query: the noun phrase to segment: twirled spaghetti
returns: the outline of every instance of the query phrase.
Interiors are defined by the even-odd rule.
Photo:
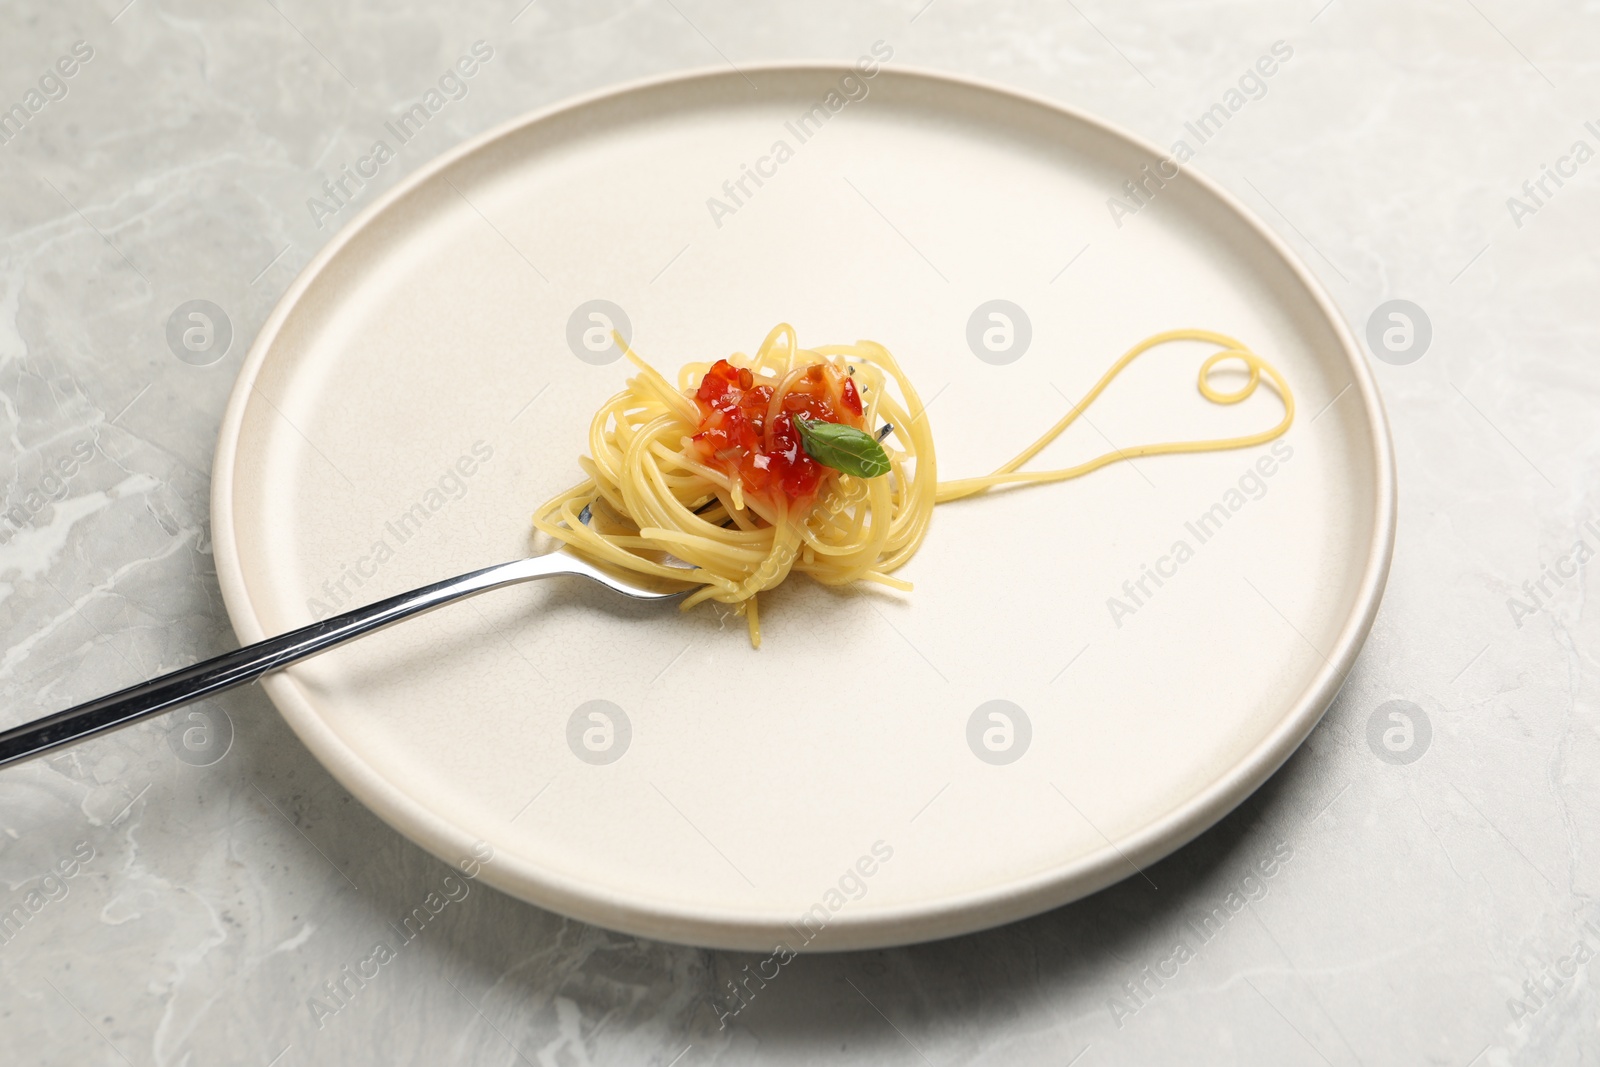
[[[675,385],[624,346],[639,372],[597,412],[590,426],[589,455],[579,458],[587,479],[547,501],[533,515],[535,527],[597,562],[698,586],[683,603],[685,610],[708,599],[730,604],[746,618],[753,646],[761,644],[756,595],[798,571],[835,587],[866,580],[909,591],[911,584],[891,576],[920,547],[936,505],[1011,483],[1062,481],[1121,460],[1168,453],[1216,451],[1262,444],[1284,434],[1294,419],[1293,393],[1277,369],[1234,338],[1204,330],[1177,330],[1153,335],[1127,351],[1074,408],[1022,452],[989,475],[938,483],[933,434],[920,397],[889,351],[874,341],[801,349],[792,326],[779,324],[752,355],[683,366]],[[1265,373],[1285,406],[1283,417],[1272,429],[1236,437],[1154,444],[1114,451],[1065,469],[1029,472],[1018,469],[1060,435],[1130,362],[1154,348],[1186,340],[1216,346],[1199,370],[1199,392],[1214,403],[1234,404],[1251,396]],[[847,462],[841,470],[816,460],[820,427],[849,442],[883,440],[873,451],[888,461],[875,477]],[[1241,361],[1249,379],[1234,393],[1218,391],[1208,379],[1213,367],[1225,360]]]

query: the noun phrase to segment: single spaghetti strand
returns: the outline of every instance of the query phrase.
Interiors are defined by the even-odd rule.
[[[1295,406],[1292,390],[1277,369],[1236,340],[1223,334],[1195,329],[1160,332],[1132,347],[1111,366],[1083,399],[1030,446],[990,475],[939,483],[936,504],[963,498],[1001,484],[1053,482],[1075,478],[1116,462],[1153,455],[1231,450],[1264,443],[1284,434],[1293,422]],[[1076,466],[1049,471],[1017,473],[1017,469],[1053,441],[1097,399],[1126,366],[1143,353],[1162,345],[1186,340],[1209,342],[1222,347],[1202,364],[1197,380],[1200,393],[1213,402],[1226,405],[1241,402],[1253,393],[1264,370],[1272,380],[1285,407],[1283,418],[1271,429],[1238,437],[1152,444],[1110,452]],[[1237,359],[1245,363],[1250,372],[1248,383],[1235,393],[1223,393],[1211,386],[1208,375],[1213,367],[1224,359]]]

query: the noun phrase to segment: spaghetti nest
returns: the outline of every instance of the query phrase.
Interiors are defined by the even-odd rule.
[[[535,527],[595,560],[639,572],[701,585],[683,603],[684,610],[708,599],[729,604],[747,620],[753,646],[760,646],[756,593],[775,587],[796,570],[834,587],[865,579],[909,591],[911,584],[889,576],[921,545],[931,518],[936,493],[934,441],[915,389],[885,347],[869,341],[810,349],[799,348],[794,329],[785,323],[772,330],[751,358],[737,353],[726,361],[772,391],[770,411],[781,414],[786,398],[805,382],[809,368],[821,363],[855,384],[865,426],[891,425],[894,433],[882,443],[891,468],[886,476],[861,478],[826,467],[814,493],[792,500],[783,492],[749,492],[742,479],[692,446],[705,416],[693,394],[713,364],[695,363],[681,368],[676,386],[624,347],[640,372],[600,408],[590,426],[589,455],[579,459],[588,479],[546,502],[533,514]],[[777,418],[766,418],[762,431],[770,451]],[[668,555],[695,568],[692,572],[665,560]],[[579,520],[584,507],[590,508],[590,523]]]
[[[779,324],[752,355],[683,366],[675,385],[623,345],[639,373],[601,407],[590,424],[589,455],[579,458],[587,479],[547,501],[532,516],[535,527],[599,563],[699,586],[682,603],[685,610],[708,599],[728,604],[746,618],[753,647],[761,645],[757,595],[798,571],[834,587],[867,580],[909,592],[911,584],[891,575],[919,549],[936,505],[1008,484],[1051,482],[1074,478],[1121,460],[1170,453],[1218,451],[1262,444],[1284,434],[1295,419],[1293,393],[1277,369],[1234,338],[1204,330],[1176,330],[1154,335],[1125,352],[1074,407],[1021,453],[989,475],[939,483],[932,431],[916,390],[887,349],[871,340],[802,350],[791,325]],[[1214,348],[1199,370],[1198,389],[1212,403],[1230,405],[1249,398],[1265,375],[1283,403],[1283,417],[1270,429],[1235,437],[1151,444],[1110,452],[1070,467],[1040,472],[1018,469],[1059,436],[1129,363],[1151,349],[1180,342],[1199,342]],[[868,477],[820,465],[800,452],[794,426],[807,420],[802,412],[876,433],[887,461],[887,472]],[[737,389],[747,419],[737,440],[720,426],[716,412],[734,410],[719,388]],[[1235,392],[1220,391],[1211,381],[1212,368],[1229,359],[1242,364],[1248,379]]]

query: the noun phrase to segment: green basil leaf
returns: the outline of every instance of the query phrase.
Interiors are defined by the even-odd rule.
[[[800,433],[804,450],[817,462],[856,477],[871,478],[887,474],[890,469],[890,461],[886,452],[874,436],[863,431],[846,425],[794,416],[793,420]]]

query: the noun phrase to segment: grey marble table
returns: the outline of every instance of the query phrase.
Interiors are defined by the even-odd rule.
[[[1296,56],[1197,161],[1282,232],[1321,277],[1359,333],[1388,300],[1414,303],[1432,336],[1375,364],[1400,456],[1401,521],[1393,574],[1372,637],[1339,699],[1305,747],[1241,809],[1149,873],[1075,905],[1000,930],[912,948],[799,959],[734,1018],[718,1020],[719,991],[754,958],[653,943],[578,924],[474,886],[367,982],[351,978],[381,930],[437,890],[449,869],[388,829],[327,776],[255,689],[0,773],[0,1062],[8,1064],[803,1064],[1545,1064],[1600,1057],[1600,811],[1600,663],[1586,564],[1600,547],[1599,335],[1600,45],[1594,5],[1475,0],[1258,0],[1144,3],[935,0],[745,4],[692,0],[504,0],[313,3],[309,0],[9,0],[0,6],[0,225],[0,634],[0,724],[9,725],[231,647],[208,544],[208,474],[218,418],[245,349],[287,284],[350,213],[324,217],[307,202],[476,40],[495,57],[353,200],[357,206],[454,142],[527,110],[612,83],[672,69],[780,58],[851,58],[877,37],[894,41],[898,61],[993,79],[1086,108],[1166,145],[1279,39]],[[169,345],[168,318],[193,299],[219,307],[232,336],[216,362],[173,353],[220,350],[221,335]]]

